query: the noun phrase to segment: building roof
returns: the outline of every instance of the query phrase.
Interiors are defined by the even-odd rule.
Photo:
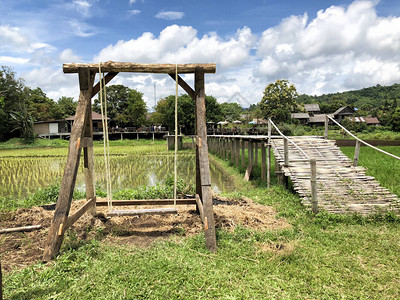
[[[292,113],[291,116],[291,118],[296,119],[307,119],[309,118],[309,114],[307,113]]]
[[[92,120],[102,120],[102,115],[98,113],[92,111]],[[73,116],[68,117],[64,120],[75,120],[75,115]],[[107,121],[108,120],[111,118],[107,117]]]
[[[378,119],[375,117],[365,117],[361,116],[359,117],[349,117],[349,118],[352,122],[363,123],[370,124],[368,125],[380,124]]]
[[[319,112],[320,110],[319,104],[306,104],[304,105],[307,112]]]
[[[342,107],[337,110],[332,114],[335,116],[340,114],[343,115],[347,115],[355,113],[355,111],[348,106],[343,106],[345,107]],[[346,111],[346,110],[348,110],[347,114]]]
[[[317,114],[315,115],[309,119],[309,123],[324,123],[326,119],[326,114]],[[329,116],[333,117],[332,113],[331,115],[330,113]]]
[[[379,118],[373,117],[366,117],[365,119],[367,124],[380,124],[379,120],[377,119]]]

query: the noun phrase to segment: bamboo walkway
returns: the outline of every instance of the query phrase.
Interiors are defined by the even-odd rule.
[[[399,205],[399,199],[376,181],[374,177],[366,175],[365,168],[361,167],[354,167],[352,161],[346,156],[341,151],[335,144],[335,141],[325,139],[315,136],[298,136],[289,138],[310,157],[308,158],[290,143],[288,144],[289,164],[285,167],[284,158],[284,144],[282,138],[275,138],[271,139],[271,143],[276,160],[285,176],[289,177],[293,183],[295,191],[300,195],[303,204],[308,207],[311,207],[310,158],[315,158],[317,163],[317,195],[319,208],[334,213],[351,213],[370,214],[380,210],[394,210],[398,211]]]

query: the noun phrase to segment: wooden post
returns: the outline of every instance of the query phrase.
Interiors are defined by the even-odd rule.
[[[83,150],[84,150],[84,170],[85,178],[86,200],[88,201],[91,199],[96,198],[95,185],[94,159],[93,140],[93,126],[92,119],[91,98],[87,103],[87,110],[85,130],[84,134],[85,142]],[[92,215],[96,215],[96,201],[94,201],[93,205],[89,211]]]
[[[284,138],[283,140],[284,144],[284,166],[287,167],[289,166],[289,155],[288,144],[288,140]]]
[[[353,165],[355,168],[358,164],[359,156],[360,152],[360,148],[361,144],[359,140],[356,140],[355,151],[353,163]]]
[[[230,156],[231,160],[231,163],[234,164],[235,160],[235,154],[234,143],[234,139],[232,138],[230,138],[230,142],[231,158]]]
[[[244,179],[245,180],[249,182],[253,167],[253,144],[251,140],[249,140],[248,143],[248,163],[245,174]]]
[[[245,142],[242,138],[241,141],[241,164],[244,169],[246,167],[245,160]]]
[[[256,169],[258,166],[258,141],[254,141],[254,165]]]
[[[277,159],[275,159],[275,173],[277,177],[278,181],[279,186],[284,184],[284,176],[281,166],[279,164]]]
[[[206,245],[210,252],[215,252],[217,248],[216,242],[215,227],[212,198],[211,183],[208,152],[206,121],[205,100],[204,77],[204,71],[196,67],[195,74],[195,102],[197,119],[196,117],[196,134],[198,138],[197,146],[199,153],[199,162],[201,182],[201,187],[202,193],[201,198],[204,211],[204,224]]]
[[[229,159],[228,142],[228,138],[224,138],[224,150],[225,154],[224,159],[227,160]]]
[[[271,136],[272,130],[272,126],[270,121],[268,119],[268,143],[270,143]]]
[[[310,159],[310,165],[311,175],[310,179],[311,185],[311,196],[312,212],[315,214],[319,213],[318,212],[318,206],[317,191],[316,164],[316,159]]]
[[[248,165],[254,166],[253,165],[253,155],[254,157],[253,152],[254,154],[253,149],[253,143],[250,139],[248,142]]]
[[[222,137],[221,140],[221,158],[224,159],[225,159],[225,138]]]
[[[236,138],[234,141],[235,141],[235,164],[238,168],[239,166],[239,153],[240,155],[239,148],[239,139]]]
[[[261,179],[264,181],[266,178],[266,153],[265,142],[264,139],[261,143]]]
[[[327,139],[328,139],[328,129],[329,119],[327,114],[325,117],[325,123],[324,138]]]
[[[267,188],[270,188],[271,176],[271,146],[268,142],[267,149]]]
[[[67,161],[64,172],[63,178],[61,183],[59,195],[50,229],[43,256],[43,261],[49,261],[57,255],[61,246],[65,230],[63,226],[67,219],[70,209],[77,174],[81,152],[80,142],[83,137],[85,126],[85,118],[87,115],[88,104],[91,100],[92,90],[95,75],[90,73],[89,69],[80,69],[79,74],[80,94],[74,122],[71,132],[69,146]]]

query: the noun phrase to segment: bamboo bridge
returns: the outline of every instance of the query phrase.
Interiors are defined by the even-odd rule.
[[[271,148],[275,158],[275,173],[280,184],[288,184],[288,178],[292,183],[293,189],[301,198],[303,205],[315,212],[322,210],[337,214],[350,213],[369,214],[384,211],[398,210],[400,201],[397,196],[384,187],[373,177],[367,175],[365,167],[357,166],[360,148],[361,144],[365,144],[395,158],[400,159],[394,155],[372,146],[356,137],[355,157],[353,161],[344,155],[334,140],[330,140],[325,137],[315,136],[295,136],[287,137],[282,134],[272,121],[269,122],[269,136],[234,136],[214,135],[208,136],[210,151],[226,159],[230,159],[233,164],[247,168],[245,178],[248,180],[254,167],[259,165],[259,148],[261,152],[261,179],[267,181],[269,188],[270,184],[271,160]],[[272,125],[280,135],[271,135]],[[245,150],[248,154],[246,159]],[[327,136],[327,129],[324,134]]]

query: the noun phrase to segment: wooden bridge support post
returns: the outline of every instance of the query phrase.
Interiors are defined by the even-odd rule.
[[[258,166],[258,141],[254,141],[254,167],[257,168]]]
[[[270,143],[268,143],[267,148],[267,188],[270,188],[271,178],[271,147]]]
[[[229,161],[230,159],[230,155],[231,151],[230,146],[230,139],[228,136],[226,139],[226,151],[227,151],[226,153],[227,157],[226,155],[226,160]]]
[[[206,245],[210,252],[215,252],[217,248],[216,242],[215,225],[214,219],[212,198],[211,181],[209,165],[209,161],[207,139],[205,100],[204,77],[204,72],[200,69],[195,69],[195,92],[196,120],[196,134],[198,138],[197,146],[199,155],[199,163],[201,187],[204,219],[204,224]]]
[[[284,143],[284,166],[287,167],[289,166],[289,154],[288,145],[288,141],[285,137],[283,141]]]
[[[284,176],[281,166],[280,167],[279,163],[277,159],[275,159],[275,173],[277,177],[278,183],[279,185],[283,185],[284,183]]]
[[[356,140],[355,151],[353,163],[353,165],[355,168],[358,164],[359,156],[360,152],[360,148],[361,144],[359,140]]]
[[[224,160],[225,160],[226,154],[226,144],[224,136],[223,138],[221,138],[222,153],[222,157],[220,157]]]
[[[246,167],[245,158],[245,140],[241,139],[240,142],[241,140],[241,164],[244,169]]]
[[[81,153],[81,147],[80,143],[83,137],[85,126],[85,119],[87,115],[88,103],[91,101],[94,78],[94,74],[91,74],[88,68],[80,68],[78,73],[79,75],[79,79],[80,91],[74,124],[71,131],[68,154],[67,161],[64,172],[63,178],[61,183],[59,195],[50,229],[43,256],[43,261],[50,261],[58,253],[61,246],[65,231],[66,230],[64,224],[66,223],[70,209]]]
[[[318,207],[317,188],[317,184],[316,165],[316,159],[310,159],[310,165],[311,175],[310,179],[311,185],[311,198],[312,212],[315,214],[319,213],[318,212]]]
[[[324,138],[327,139],[328,139],[328,131],[329,119],[327,115],[325,117],[325,123],[324,134]]]
[[[253,143],[250,139],[248,142],[248,165],[252,165],[250,166],[253,167],[254,151],[253,147]]]
[[[226,139],[226,160],[229,161],[230,159],[230,151],[231,153],[230,149],[231,151],[230,146],[230,139],[228,136]]]
[[[238,168],[239,166],[239,153],[240,155],[239,148],[239,140],[237,138],[233,141],[235,141],[235,164]]]
[[[230,138],[230,145],[231,155],[230,160],[231,158],[231,163],[234,164],[235,158],[235,154],[234,139],[232,138]]]
[[[264,182],[266,178],[266,154],[265,141],[262,141],[261,144],[261,178]]]
[[[249,181],[250,179],[251,174],[253,167],[253,144],[251,140],[249,140],[247,141],[248,147],[248,163],[245,174],[244,179],[244,180]]]
[[[267,155],[267,188],[270,188],[271,178],[271,143],[272,127],[270,122],[268,119],[268,136]],[[275,164],[275,169],[277,169],[277,167]],[[275,161],[276,163],[276,160]]]

